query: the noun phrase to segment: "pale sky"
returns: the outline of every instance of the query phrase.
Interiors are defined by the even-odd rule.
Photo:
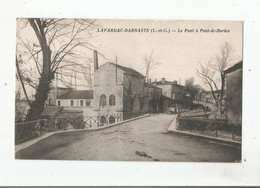
[[[182,21],[160,20],[97,20],[98,27],[93,32],[93,38],[88,40],[99,52],[103,54],[106,58],[99,56],[99,66],[109,61],[113,62],[117,59],[118,64],[133,68],[145,75],[144,60],[145,52],[148,56],[153,49],[153,59],[161,63],[151,71],[152,82],[155,78],[159,81],[161,78],[165,78],[170,81],[176,80],[179,82],[181,78],[181,84],[185,85],[185,79],[189,78],[193,76],[195,79],[195,84],[199,84],[206,88],[202,83],[200,78],[196,77],[196,68],[200,68],[198,62],[205,62],[211,58],[217,53],[219,53],[221,45],[225,42],[229,42],[234,50],[234,55],[238,57],[230,64],[234,64],[242,59],[242,22],[234,21]],[[148,29],[148,32],[97,32],[105,28],[116,29]],[[35,38],[35,34],[30,27],[17,32],[22,36],[26,37],[29,39]],[[79,51],[83,51],[88,58],[93,58],[93,51],[83,48]],[[213,29],[227,30],[230,32],[204,32],[208,29],[211,31]],[[170,31],[169,33],[163,32],[151,33],[152,29],[158,30],[160,29]],[[77,87],[77,89],[88,89],[84,87]],[[187,29],[194,32],[184,32]],[[182,29],[182,33],[177,31]]]
[[[229,42],[234,50],[234,53],[237,57],[233,64],[242,59],[242,22],[232,21],[225,22],[215,21],[165,21],[159,20],[155,21],[117,20],[98,20],[101,26],[98,28],[133,28],[166,29],[175,30],[182,29],[183,32],[157,33],[127,33],[123,32],[119,33],[113,32],[98,33],[99,36],[95,38],[98,47],[97,49],[114,62],[117,55],[119,64],[133,68],[144,74],[145,73],[143,57],[145,53],[150,54],[153,49],[153,56],[155,60],[161,63],[152,72],[152,79],[156,78],[159,80],[163,77],[170,81],[177,80],[179,83],[179,78],[181,78],[181,84],[184,84],[186,79],[192,76],[195,76],[195,83],[201,84],[201,80],[195,75],[195,68],[199,66],[198,62],[204,62],[208,60],[220,51],[221,45],[225,42]],[[230,33],[212,33],[200,32],[200,29],[213,29],[230,30]],[[198,29],[199,33],[193,32],[184,32],[185,29]],[[107,61],[100,58],[100,66]]]

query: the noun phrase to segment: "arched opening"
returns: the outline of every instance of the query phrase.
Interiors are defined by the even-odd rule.
[[[115,117],[114,116],[110,116],[109,119],[109,124],[111,124],[115,123]]]
[[[111,94],[109,97],[109,105],[111,105],[111,106],[115,105],[115,95]]]
[[[100,119],[100,126],[103,126],[106,122],[106,117],[105,116],[101,116]]]
[[[102,94],[100,97],[100,106],[102,107],[106,106],[106,95]]]

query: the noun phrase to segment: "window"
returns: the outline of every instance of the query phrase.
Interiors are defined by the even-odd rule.
[[[58,101],[58,106],[62,105],[61,104],[61,101],[59,99]]]
[[[111,94],[109,97],[109,105],[115,105],[115,95]]]
[[[70,102],[71,106],[74,106],[74,101],[72,99]]]
[[[86,106],[90,106],[90,102],[86,101]]]
[[[102,94],[100,97],[100,106],[104,107],[105,105],[106,107],[106,95]]]
[[[84,101],[82,100],[80,100],[80,106],[84,106]]]

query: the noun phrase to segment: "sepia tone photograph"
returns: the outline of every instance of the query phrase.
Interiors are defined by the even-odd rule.
[[[243,21],[163,20],[138,20],[50,18],[16,18],[16,47],[15,126],[15,159],[52,160],[120,161],[175,162],[222,162],[241,163],[242,131],[242,90],[243,56]]]

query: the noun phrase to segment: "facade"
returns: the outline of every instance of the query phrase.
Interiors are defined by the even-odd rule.
[[[161,81],[155,82],[153,84],[158,87],[162,89],[162,95],[163,95],[166,102],[161,102],[166,106],[161,108],[165,111],[169,107],[175,107],[177,110],[188,109],[191,107],[192,99],[191,101],[190,93],[186,91],[184,86],[177,84],[177,81],[172,81],[174,82],[168,81],[166,81],[165,78],[162,78]]]
[[[226,93],[225,108],[229,123],[230,122],[240,124],[242,123],[242,61],[241,61],[236,64],[228,69],[224,71],[226,80]]]
[[[57,102],[56,101],[57,97],[69,92],[72,91],[72,88],[68,88],[58,87],[57,88],[53,88],[49,91],[48,98],[46,102],[45,106],[55,106]]]
[[[93,98],[93,91],[91,90],[70,90],[70,91],[64,94],[57,96],[56,101],[56,106],[69,107],[89,107],[91,106],[91,102]]]
[[[60,106],[67,110],[74,110],[74,111],[78,110],[83,111],[83,115],[86,116],[91,116],[96,115],[94,111],[93,110],[93,103],[92,105],[93,97],[93,91],[91,90],[70,90],[70,91],[56,97],[56,106]]]
[[[94,75],[94,98],[93,103],[94,109],[98,114],[102,116],[111,115],[111,119],[119,114],[122,115],[129,113],[141,113],[143,109],[142,99],[144,95],[144,76],[138,72],[131,68],[125,67],[109,62],[99,67],[95,65],[96,69]],[[110,121],[116,121],[115,119]]]
[[[145,83],[145,93],[147,93],[146,98],[147,101],[146,102],[145,109],[146,107],[145,111],[148,111],[154,113],[158,113],[162,111],[161,109],[162,97],[162,89],[158,87],[153,85],[154,84]]]

